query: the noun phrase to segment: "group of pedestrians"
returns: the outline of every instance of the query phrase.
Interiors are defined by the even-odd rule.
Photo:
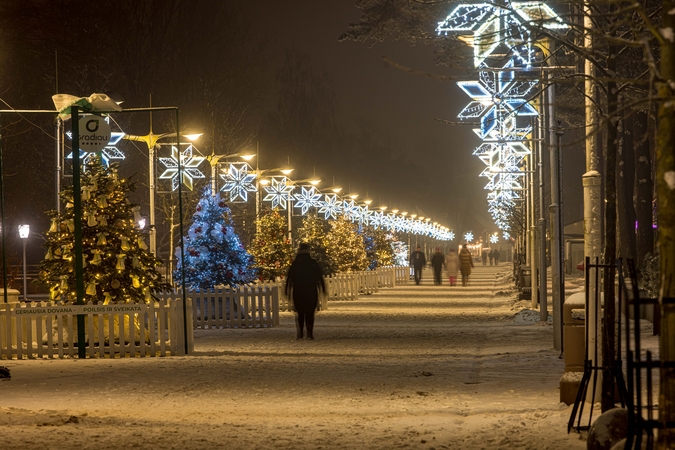
[[[491,249],[489,252],[485,249],[483,249],[481,255],[483,266],[487,266],[488,258],[490,266],[499,264],[500,254],[499,250],[495,249]]]
[[[469,277],[471,270],[474,266],[473,262],[473,258],[465,243],[458,255],[453,247],[444,256],[440,247],[437,247],[435,252],[430,261],[434,275],[434,285],[442,285],[442,273],[444,267],[447,272],[450,286],[456,286],[458,271],[462,275],[462,286],[467,286]],[[410,264],[413,268],[415,283],[420,284],[423,268],[426,264],[426,258],[419,245],[411,255]]]

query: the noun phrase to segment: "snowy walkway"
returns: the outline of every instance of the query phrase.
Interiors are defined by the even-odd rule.
[[[498,273],[507,274],[508,266],[476,268],[469,287],[434,286],[426,276],[422,284],[387,289],[351,302],[330,302],[329,310],[318,314],[314,341],[296,341],[292,314],[282,313],[280,327],[267,330],[210,330],[196,332],[197,356],[109,361],[103,360],[7,361],[14,380],[0,383],[0,448],[113,449],[128,447],[160,449],[397,449],[584,449],[586,443],[565,430],[570,408],[558,404],[558,384],[563,365],[552,348],[551,327],[530,321],[536,314],[517,314],[513,293],[497,296],[493,293],[510,289],[510,284],[497,284]]]

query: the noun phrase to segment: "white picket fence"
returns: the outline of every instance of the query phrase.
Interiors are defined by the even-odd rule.
[[[359,289],[359,294],[366,295],[370,295],[374,293],[378,292],[379,288],[378,271],[361,271],[355,273],[358,280]]]
[[[394,266],[395,274],[395,284],[397,285],[408,284],[410,280],[411,274],[411,268],[407,266]]]
[[[270,282],[235,288],[219,288],[191,291],[186,291],[186,296],[191,299],[193,324],[194,328],[208,329],[219,328],[270,328],[279,324],[279,310],[280,288],[279,284]],[[177,291],[162,295],[167,298],[177,298],[181,296],[181,291]]]
[[[85,348],[87,357],[115,358],[178,355],[185,355],[185,340],[182,297],[145,304],[103,304],[67,305],[54,302],[14,303],[0,303],[0,359],[47,358],[73,358],[78,354],[77,315],[83,315],[85,328]],[[187,332],[188,354],[194,350],[192,326],[192,308],[189,298],[186,306],[187,316]]]
[[[327,300],[354,300],[358,298],[359,290],[359,281],[355,273],[336,273],[336,274],[325,276],[324,280],[326,287],[326,294]]]
[[[396,287],[396,274],[395,267],[381,267],[376,270],[378,277],[379,287],[383,288],[384,287]]]

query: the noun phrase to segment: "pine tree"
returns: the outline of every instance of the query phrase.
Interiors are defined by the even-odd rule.
[[[308,244],[310,248],[310,254],[317,262],[321,268],[324,275],[329,275],[335,271],[332,271],[326,248],[326,240],[327,226],[326,222],[320,219],[315,213],[304,218],[302,227],[298,229],[299,242],[303,242]]]
[[[376,228],[367,226],[360,229],[364,242],[367,258],[369,263],[368,270],[374,270],[379,267],[390,266],[394,264],[394,251],[392,247],[395,237],[390,233],[380,228]]]
[[[135,184],[118,176],[118,165],[112,164],[106,169],[97,158],[90,158],[81,177],[83,271],[85,291],[84,301],[96,303],[125,302],[149,302],[155,298],[153,294],[168,287],[163,281],[157,268],[162,263],[149,252],[144,237],[136,225],[140,219],[139,206],[130,204],[127,194],[135,189]],[[40,266],[40,278],[49,286],[51,300],[76,301],[76,284],[74,268],[74,221],[73,188],[69,187],[59,194],[66,205],[61,215],[54,211],[47,212],[52,219],[50,228],[46,235],[46,255]]]
[[[257,270],[261,280],[274,280],[278,277],[285,276],[293,259],[293,249],[291,244],[287,237],[287,231],[286,220],[275,210],[264,216],[259,220],[259,232],[256,236],[252,244],[250,251],[254,259],[254,266]]]
[[[255,271],[252,267],[252,257],[244,248],[234,229],[229,206],[218,196],[212,197],[210,187],[206,187],[193,215],[193,222],[184,239],[185,257],[185,280],[186,286],[192,289],[201,288],[212,288],[219,285],[234,286],[249,283],[255,280]],[[175,252],[178,262],[174,275],[174,279],[181,283],[181,251],[179,246]]]
[[[331,228],[325,239],[327,252],[331,268],[333,272],[361,271],[367,269],[369,263],[366,254],[364,242],[360,234],[358,233],[356,225],[343,218],[330,222]]]

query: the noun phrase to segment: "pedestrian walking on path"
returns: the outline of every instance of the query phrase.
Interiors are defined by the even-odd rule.
[[[487,265],[488,253],[487,249],[482,249],[481,257],[482,259],[482,265],[485,266]]]
[[[321,270],[317,262],[310,256],[309,245],[305,243],[300,244],[298,254],[289,269],[286,281],[285,290],[287,297],[292,297],[296,315],[297,339],[302,339],[304,334],[303,328],[306,327],[308,339],[313,340],[314,315],[318,302],[318,290],[321,289],[325,295],[326,289]]]
[[[422,274],[422,270],[426,263],[426,259],[424,254],[421,250],[421,247],[418,245],[415,252],[413,252],[411,256],[410,263],[414,270],[414,276],[415,282],[418,286],[420,283]]]
[[[468,284],[469,275],[471,274],[471,270],[474,266],[471,254],[466,244],[464,244],[459,254],[459,260],[460,270],[462,277],[462,286],[467,286]]]
[[[451,248],[447,255],[445,257],[445,264],[449,279],[450,286],[456,286],[457,275],[459,268],[459,259],[457,254],[454,248]]]
[[[493,256],[494,258],[495,266],[498,266],[501,254],[500,256],[500,254],[499,250],[495,249],[494,252]]]
[[[442,270],[445,263],[445,259],[440,247],[436,247],[435,254],[432,256],[431,263],[434,273],[434,285],[442,285]]]
[[[489,259],[490,266],[492,266],[494,262],[494,250],[491,249],[488,255]]]

